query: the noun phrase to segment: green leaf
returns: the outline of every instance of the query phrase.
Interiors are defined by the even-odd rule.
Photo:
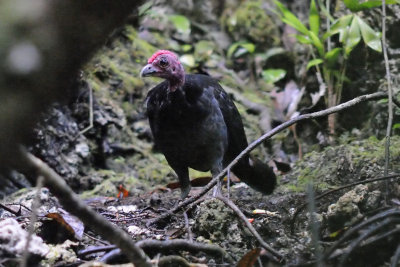
[[[195,44],[194,48],[194,52],[195,56],[200,58],[209,57],[212,53],[214,49],[214,43],[210,42],[212,41],[201,40]]]
[[[307,36],[301,35],[295,35],[295,37],[300,43],[305,44],[312,44],[312,43],[311,39]]]
[[[322,59],[318,58],[316,59],[314,59],[308,62],[307,66],[307,70],[314,66],[318,65],[324,62]]]
[[[269,49],[268,49],[264,55],[263,56],[263,60],[267,60],[271,57],[276,56],[274,55],[284,54],[286,50],[281,47],[274,47]]]
[[[336,64],[338,60],[338,55],[339,57],[341,50],[342,52],[342,48],[336,47],[338,48],[335,48],[325,54],[325,59],[329,68],[333,67]]]
[[[380,33],[379,32],[375,32],[367,23],[358,16],[354,17],[357,19],[364,42],[372,49],[379,52],[382,52],[381,39]]]
[[[272,84],[280,80],[285,77],[286,73],[287,72],[283,69],[267,69],[262,72],[262,75],[265,82],[269,84]]]
[[[392,128],[393,130],[398,129],[400,128],[400,123],[397,123],[393,125]]]
[[[169,19],[174,25],[174,26],[179,33],[184,34],[190,34],[190,22],[185,16],[179,15],[171,15],[167,17],[169,18]]]
[[[359,11],[359,1],[357,0],[343,0],[343,1],[345,5],[350,11],[355,12]]]
[[[318,37],[320,24],[320,19],[318,9],[317,9],[315,0],[311,0],[310,8],[309,21],[310,30]]]
[[[352,13],[351,15],[347,15],[340,18],[334,22],[331,26],[330,31],[326,32],[323,37],[323,40],[326,40],[327,38],[336,34],[339,33],[343,36],[343,31],[347,31],[351,23],[354,16]],[[342,42],[343,42],[343,40],[339,40]]]
[[[328,18],[329,18],[330,22],[333,22],[334,20],[334,19],[330,13],[327,9],[322,0],[318,0],[318,4],[320,8],[322,15]]]
[[[179,58],[180,62],[187,66],[191,68],[195,67],[195,59],[193,55],[191,54],[187,54],[183,55]]]
[[[344,0],[345,5],[353,12],[355,12],[373,8],[378,7],[382,5],[382,1],[380,0],[372,0],[360,3],[359,4],[359,0]],[[400,1],[398,0],[385,0],[386,4],[398,4]]]
[[[316,48],[320,56],[324,56],[324,48],[323,44],[319,38],[311,31],[309,31],[308,34],[312,41],[312,43]]]
[[[345,47],[345,55],[348,56],[351,52],[354,47],[360,42],[361,38],[360,30],[359,26],[358,21],[357,19],[353,19],[349,29],[346,36],[343,41],[344,41]]]
[[[185,44],[181,45],[181,51],[184,52],[188,52],[192,49],[192,45],[188,44]]]
[[[141,16],[145,15],[151,8],[153,6],[153,2],[152,1],[148,1],[150,2],[147,2],[140,6],[138,11],[138,15]]]
[[[244,43],[240,45],[242,47],[248,51],[249,53],[253,53],[255,50],[255,45],[252,43],[247,42],[249,43]]]
[[[252,43],[244,41],[240,41],[232,44],[228,49],[227,53],[227,57],[230,58],[234,57],[236,58],[246,53],[254,53],[255,49],[255,45]]]
[[[291,26],[298,31],[306,35],[307,35],[308,30],[302,22],[291,12],[286,8],[283,4],[276,0],[274,0],[275,5],[276,4],[283,16],[281,19],[283,22]]]
[[[234,42],[236,43],[231,44],[229,48],[228,49],[227,54],[227,58],[232,58],[233,53],[235,52],[238,47],[242,42]]]

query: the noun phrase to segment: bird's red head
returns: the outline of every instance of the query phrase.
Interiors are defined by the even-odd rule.
[[[184,77],[185,75],[183,67],[180,62],[176,54],[170,51],[166,50],[159,50],[151,56],[148,60],[148,64],[143,68],[141,72],[141,76],[144,77],[150,76],[163,78],[169,81],[169,89],[172,93],[177,89],[184,84]]]

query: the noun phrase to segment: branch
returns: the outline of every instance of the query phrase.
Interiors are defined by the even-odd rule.
[[[201,251],[209,254],[222,256],[228,259],[232,264],[232,260],[225,250],[218,246],[217,245],[195,242],[188,240],[181,239],[171,240],[163,240],[165,241],[158,240],[146,239],[137,242],[137,246],[143,249],[146,249],[154,251],[163,251],[174,250],[178,251],[182,250],[190,252],[194,252],[196,253]]]
[[[226,173],[245,156],[266,140],[271,137],[289,127],[292,125],[301,121],[313,119],[326,116],[330,114],[342,111],[364,102],[374,100],[386,98],[387,94],[383,92],[379,92],[371,94],[363,95],[341,104],[324,110],[312,113],[306,114],[301,115],[295,118],[281,124],[270,131],[266,133],[258,139],[254,141],[244,150],[218,175],[211,180],[198,194],[187,199],[182,202],[171,210],[152,220],[148,221],[147,225],[150,225],[156,223],[169,217],[175,213],[181,210],[188,205],[199,199],[209,191],[217,182],[217,180],[223,179]]]
[[[253,226],[248,220],[246,217],[241,211],[233,202],[226,198],[220,195],[219,194],[216,198],[220,200],[230,208],[233,210],[246,226],[254,236],[261,245],[268,253],[273,255],[269,255],[271,259],[272,259],[278,262],[282,262],[283,258],[283,256],[277,251],[267,244],[262,238]]]
[[[384,175],[387,176],[388,172],[390,157],[390,141],[393,119],[393,102],[391,78],[391,74],[390,72],[388,56],[386,44],[386,1],[382,0],[382,45],[384,58],[386,75],[387,83],[388,105],[388,118],[386,134],[385,151],[385,162]],[[389,181],[386,181],[386,194],[385,199],[387,202],[387,198],[389,191]]]
[[[233,263],[233,260],[229,254],[222,248],[216,245],[203,243],[195,242],[188,240],[181,239],[167,240],[158,240],[147,239],[136,242],[136,245],[143,249],[160,252],[165,251],[185,251],[197,253],[198,252],[202,252],[213,255],[225,257],[229,262],[229,263]],[[103,261],[106,257],[108,260],[121,254],[120,249],[116,249],[116,245],[108,245],[94,248],[90,248],[79,251],[78,254],[80,257],[85,256],[92,254],[107,251],[111,251],[103,256]]]
[[[107,240],[117,245],[127,256],[130,261],[139,267],[149,267],[153,265],[143,251],[135,244],[130,236],[121,229],[111,223],[99,214],[94,211],[83,202],[72,190],[61,177],[42,161],[31,154],[23,151],[21,157],[24,161],[24,163],[39,175],[43,176],[45,179],[45,184],[50,190],[59,200],[65,209],[80,219],[84,223],[94,229],[96,232]]]

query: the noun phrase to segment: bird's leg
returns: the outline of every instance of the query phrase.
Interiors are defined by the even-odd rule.
[[[227,171],[227,192],[228,190],[227,197],[229,200],[230,196],[230,184],[231,180],[230,182],[231,174],[230,176],[231,172],[229,168]]]
[[[222,162],[219,162],[213,169],[212,167],[211,173],[213,178],[217,176],[222,170]],[[213,197],[217,197],[215,196],[221,195],[221,179],[218,179],[217,184],[214,188],[213,193]]]
[[[191,189],[191,186],[189,177],[188,168],[186,167],[181,167],[177,168],[174,168],[179,180],[181,188],[181,199],[183,199],[187,197]]]

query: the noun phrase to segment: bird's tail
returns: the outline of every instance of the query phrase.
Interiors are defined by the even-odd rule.
[[[276,186],[277,180],[275,175],[272,169],[267,164],[255,159],[243,158],[238,164],[234,166],[232,170],[239,179],[248,185],[252,188],[264,194],[271,194]]]

